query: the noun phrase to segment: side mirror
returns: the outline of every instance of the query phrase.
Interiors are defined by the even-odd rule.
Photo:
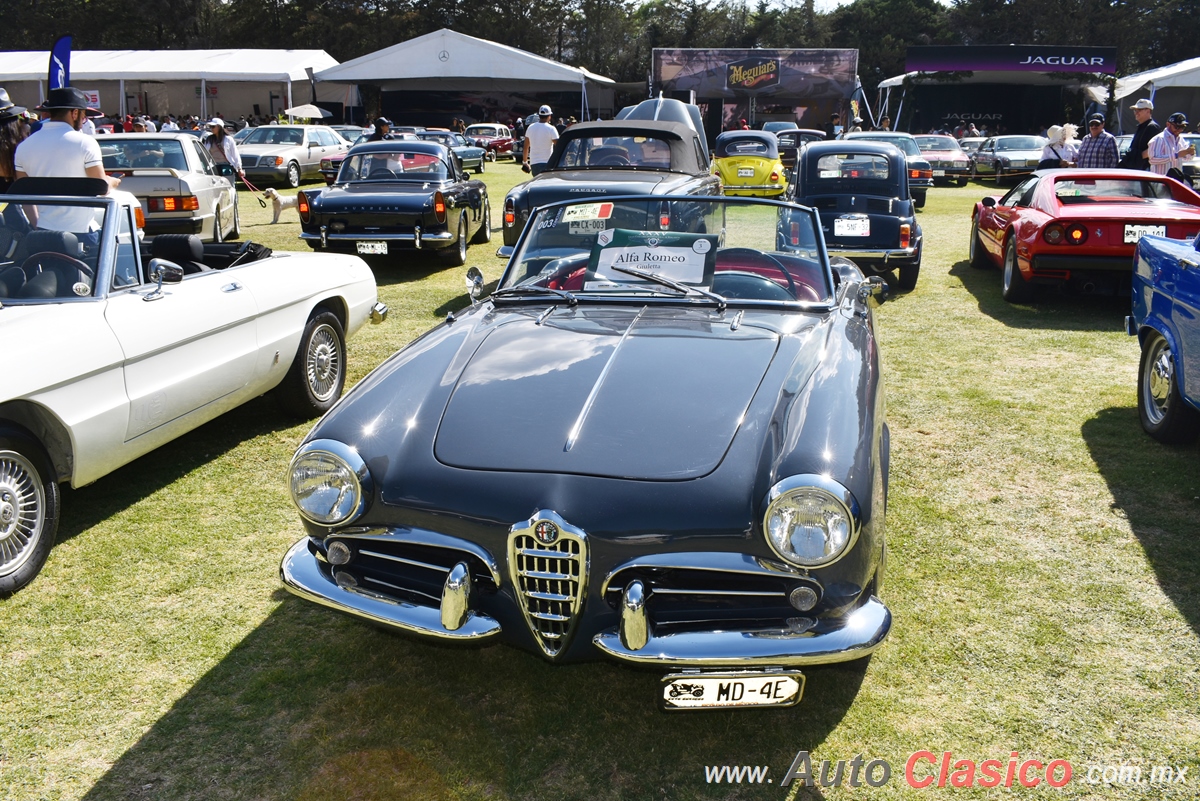
[[[172,284],[177,284],[182,282],[184,275],[184,269],[180,266],[165,259],[155,258],[150,261],[149,270],[151,279],[157,281],[157,286],[153,291],[143,296],[143,300],[148,302],[158,300],[165,296],[163,292],[163,285],[167,283]]]
[[[991,196],[985,196],[981,201],[982,205],[990,208],[996,206],[997,202],[995,198]]]
[[[466,276],[466,284],[467,290],[474,304],[482,294],[484,283],[484,278],[481,270],[477,267],[472,267],[468,269]]]

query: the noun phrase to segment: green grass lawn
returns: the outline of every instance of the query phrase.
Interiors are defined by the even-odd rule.
[[[282,418],[269,398],[259,399],[83,489],[65,491],[60,539],[39,579],[0,606],[0,799],[713,799],[1006,797],[1180,799],[1200,796],[1200,447],[1165,448],[1140,431],[1135,402],[1137,343],[1122,332],[1127,300],[1041,293],[1033,306],[1011,306],[1000,298],[1000,271],[973,271],[966,262],[970,207],[991,185],[934,189],[920,217],[925,235],[924,268],[915,291],[888,299],[877,311],[892,440],[888,575],[882,594],[895,616],[893,634],[867,666],[811,669],[803,703],[789,710],[663,715],[654,706],[659,674],[607,663],[555,667],[513,648],[455,649],[402,638],[293,598],[277,582],[278,560],[302,532],[283,481],[287,460],[309,427]],[[372,263],[391,318],[350,341],[351,380],[357,381],[389,354],[466,303],[462,269],[443,269],[434,258],[400,258]],[[922,749],[970,760],[1069,759],[1076,775],[1064,789],[908,789],[904,761]],[[801,749],[819,759],[884,758],[893,770],[882,788],[781,788],[780,781]],[[279,249],[302,249],[294,210],[272,226],[269,211],[241,193],[243,236]],[[1116,765],[1189,767],[1185,783],[1121,786],[1087,781]],[[722,765],[770,765],[771,784],[707,784],[704,767]],[[508,160],[486,166],[496,227],[504,193],[524,175]],[[503,268],[491,245],[471,247],[469,260],[493,283]]]

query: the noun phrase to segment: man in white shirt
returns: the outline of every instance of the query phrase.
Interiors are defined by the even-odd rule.
[[[152,118],[148,116],[143,116],[142,118],[145,128],[147,132],[157,132],[157,127],[154,122]]]
[[[178,125],[171,116],[166,116],[160,129],[163,132],[178,132],[180,129]]]
[[[1177,112],[1171,115],[1164,130],[1150,140],[1148,148],[1148,156],[1151,171],[1160,175],[1171,175],[1171,170],[1175,170],[1175,177],[1181,177],[1181,158],[1190,158],[1195,155],[1195,147],[1180,138],[1181,134],[1187,132],[1189,124],[1184,113]]]
[[[14,157],[16,178],[33,177],[87,177],[104,179],[115,188],[120,181],[105,175],[100,147],[95,138],[83,134],[80,129],[86,116],[100,112],[88,108],[87,95],[72,86],[49,90],[47,101],[39,109],[49,112],[49,118],[38,131],[19,144]],[[40,212],[35,223],[39,228],[87,234],[98,231],[94,209],[60,206],[56,207],[39,207]]]
[[[523,164],[528,165],[532,175],[536,176],[545,170],[549,159],[559,135],[557,128],[549,123],[553,110],[547,105],[542,105],[538,110],[539,121],[529,126],[525,133],[523,153]]]

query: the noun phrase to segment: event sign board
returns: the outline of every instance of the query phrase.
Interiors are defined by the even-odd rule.
[[[694,91],[697,98],[743,98],[752,95],[771,102],[802,104],[814,100],[830,103],[832,98],[849,98],[854,92],[857,69],[858,51],[853,49],[654,48],[652,75],[655,91],[674,92]]]
[[[1115,74],[1117,49],[1113,47],[1006,45],[976,45],[972,46],[911,46],[907,48],[906,70],[910,72],[989,71],[1077,72]]]

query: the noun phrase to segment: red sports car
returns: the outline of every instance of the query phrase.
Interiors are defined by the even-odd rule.
[[[1031,301],[1035,284],[1069,284],[1084,291],[1116,291],[1131,280],[1135,244],[1145,233],[1174,238],[1195,237],[1200,230],[1200,194],[1176,180],[1146,172],[1126,170],[1058,169],[1035,172],[1001,197],[985,197],[974,206],[970,245],[970,264],[979,269],[1003,266],[1003,298],[1013,303]]]

